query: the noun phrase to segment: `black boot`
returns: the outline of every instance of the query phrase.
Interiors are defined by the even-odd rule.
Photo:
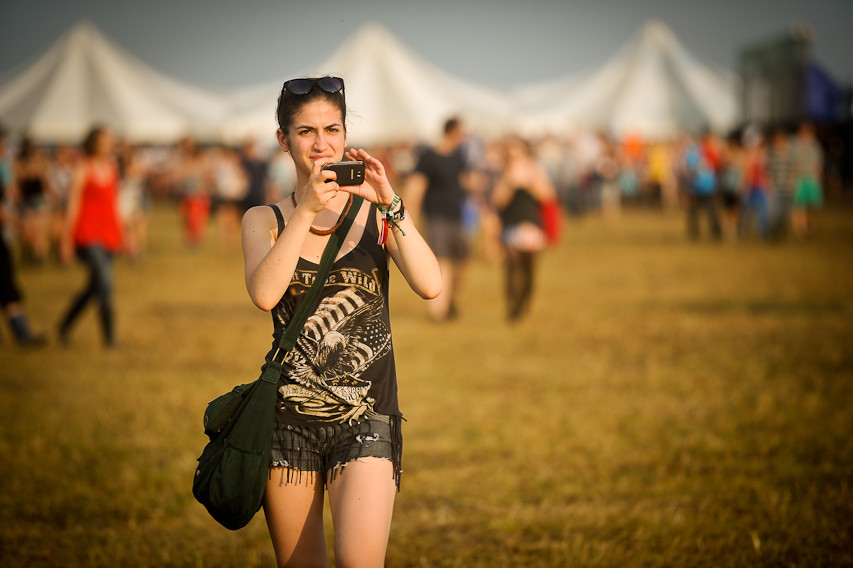
[[[9,321],[16,338],[19,344],[25,346],[40,346],[46,344],[46,339],[43,334],[35,335],[30,330],[26,316],[23,313],[9,318]]]

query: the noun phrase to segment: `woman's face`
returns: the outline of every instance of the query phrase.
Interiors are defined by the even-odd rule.
[[[295,115],[287,132],[278,131],[279,144],[283,150],[290,153],[297,170],[305,174],[310,173],[314,164],[318,161],[323,164],[341,160],[346,146],[346,135],[342,114],[337,106],[325,100],[316,100],[305,104]]]
[[[506,146],[506,155],[508,161],[513,161],[521,159],[526,156],[526,148],[524,144],[521,140],[513,138],[509,140]]]
[[[113,152],[115,145],[115,140],[112,134],[109,130],[103,130],[98,136],[95,145],[95,155],[100,156],[108,156]]]

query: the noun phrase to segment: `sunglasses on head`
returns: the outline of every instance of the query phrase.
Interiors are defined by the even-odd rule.
[[[323,77],[319,78],[302,78],[289,80],[284,83],[283,89],[295,95],[304,95],[309,93],[315,85],[328,94],[335,94],[342,91],[344,87],[344,80],[338,77]]]

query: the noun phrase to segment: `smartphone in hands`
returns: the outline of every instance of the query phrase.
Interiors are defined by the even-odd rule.
[[[352,186],[364,183],[365,167],[363,161],[344,161],[340,162],[335,162],[327,164],[322,167],[323,170],[330,170],[335,172],[337,176],[335,181],[341,186]]]

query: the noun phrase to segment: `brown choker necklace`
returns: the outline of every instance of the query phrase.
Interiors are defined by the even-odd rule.
[[[312,226],[310,228],[311,233],[318,236],[328,236],[335,232],[341,225],[348,214],[353,201],[353,194],[350,192],[346,208],[342,212],[336,224],[332,227],[324,230],[316,229]],[[291,193],[291,200],[295,209],[297,205],[294,193]]]

